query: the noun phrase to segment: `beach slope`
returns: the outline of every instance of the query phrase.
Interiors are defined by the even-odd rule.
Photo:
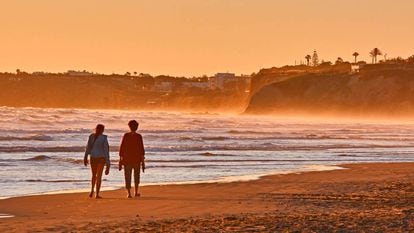
[[[345,165],[343,170],[339,170],[282,175],[267,176],[258,180],[243,182],[183,185],[150,186],[141,188],[142,198],[126,200],[124,190],[104,192],[101,200],[89,199],[85,193],[62,194],[12,198],[0,201],[0,213],[13,215],[16,217],[0,219],[0,232],[42,232],[46,231],[63,232],[79,231],[84,232],[277,232],[281,231],[320,232],[340,231],[345,232],[408,232],[414,228],[414,163],[382,164],[365,164]]]

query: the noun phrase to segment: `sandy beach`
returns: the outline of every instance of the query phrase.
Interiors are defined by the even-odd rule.
[[[0,23],[0,233],[89,232],[190,233],[331,233],[414,233],[414,55],[412,43],[414,39],[413,0],[399,1],[325,1],[321,0],[279,1],[204,0],[76,1],[1,1]],[[134,183],[141,183],[138,195]]]
[[[367,164],[345,165],[343,170],[339,170],[267,176],[255,181],[226,183],[182,185],[148,186],[141,189],[142,197],[137,199],[126,199],[124,190],[108,191],[103,193],[103,199],[99,200],[88,198],[86,193],[59,194],[12,198],[0,201],[0,213],[13,215],[16,217],[0,219],[0,232],[71,232],[75,231],[86,232],[278,232],[282,231],[291,232],[299,231],[304,232],[364,232],[412,232],[414,228],[414,163],[396,163],[394,164]]]

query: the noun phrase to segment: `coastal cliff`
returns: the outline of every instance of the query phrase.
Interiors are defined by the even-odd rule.
[[[245,113],[252,114],[294,114],[303,113],[327,115],[359,115],[363,116],[376,115],[400,115],[409,116],[414,114],[414,69],[405,67],[401,68],[392,68],[376,66],[372,66],[356,74],[344,73],[305,73],[301,75],[267,85],[256,91],[252,96]]]

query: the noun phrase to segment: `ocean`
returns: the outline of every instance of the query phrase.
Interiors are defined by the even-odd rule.
[[[346,122],[289,119],[269,117],[196,113],[67,109],[21,108],[0,107],[0,198],[36,194],[89,189],[90,169],[83,165],[83,156],[87,139],[98,122],[106,126],[105,134],[109,137],[112,166],[110,175],[104,177],[103,188],[118,188],[123,186],[123,172],[118,171],[117,167],[119,143],[123,134],[128,131],[127,122],[133,118],[140,122],[139,132],[143,135],[146,152],[147,168],[146,173],[141,175],[142,184],[156,184],[227,181],[253,179],[265,174],[287,173],[331,169],[336,165],[352,163],[381,162],[414,162],[414,124]]]

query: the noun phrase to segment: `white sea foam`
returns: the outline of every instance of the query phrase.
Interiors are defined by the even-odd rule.
[[[111,160],[114,165],[110,175],[105,177],[103,187],[121,187],[123,180],[123,172],[116,171],[117,152],[123,133],[128,131],[127,122],[131,119],[137,119],[140,123],[140,131],[143,135],[147,154],[147,173],[142,175],[142,183],[165,183],[212,182],[251,179],[264,174],[292,171],[299,172],[314,170],[332,169],[328,166],[349,163],[374,162],[414,162],[414,125],[410,124],[336,123],[332,122],[326,123],[314,121],[306,122],[289,119],[264,118],[241,116],[151,112],[69,109],[12,108],[0,106],[0,185],[2,189],[1,196],[14,196],[50,192],[61,190],[82,190],[88,187],[89,168],[83,166],[83,155],[87,138],[97,123],[104,123],[111,147]]]
[[[0,219],[9,218],[15,217],[13,215],[5,214],[1,214],[0,212]]]

